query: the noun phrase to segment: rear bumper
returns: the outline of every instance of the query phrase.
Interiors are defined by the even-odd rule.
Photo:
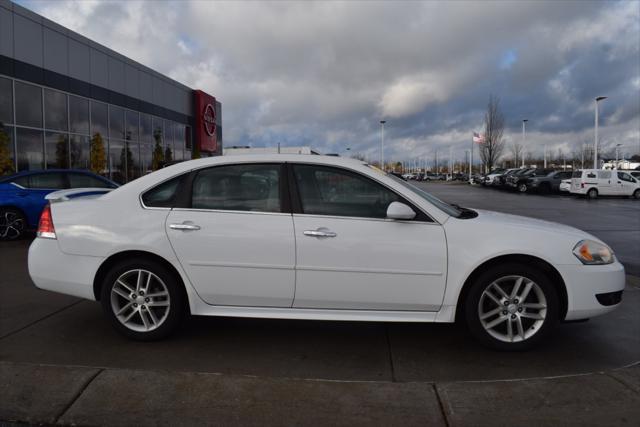
[[[104,258],[97,257],[63,254],[58,245],[58,240],[52,239],[35,238],[29,249],[28,262],[29,275],[37,288],[57,292],[91,300],[95,300],[93,289],[93,281],[96,273]]]
[[[619,293],[624,290],[626,278],[624,268],[618,261],[612,264],[599,266],[575,265],[555,265],[565,281],[568,297],[567,315],[564,320],[575,320],[595,317],[612,311],[621,303],[620,299],[607,297],[603,299],[602,295]]]

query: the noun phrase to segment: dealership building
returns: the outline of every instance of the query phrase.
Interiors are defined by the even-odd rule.
[[[75,168],[92,170],[122,183],[139,177],[169,162],[222,154],[221,104],[210,94],[188,87],[22,7],[7,0],[0,0],[0,174],[18,171],[59,168]]]

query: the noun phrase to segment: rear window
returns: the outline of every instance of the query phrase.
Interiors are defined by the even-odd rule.
[[[78,173],[70,173],[68,175],[70,183],[70,188],[111,188],[112,186],[106,182],[95,177],[90,175]]]
[[[179,186],[182,179],[182,175],[164,182],[153,188],[142,195],[142,202],[147,207],[154,207],[169,208],[174,206],[176,201]]]
[[[580,171],[574,171],[571,176],[573,178],[580,178],[582,177],[582,173],[584,172]]]
[[[27,176],[29,180],[28,188],[37,189],[64,189],[66,186],[66,184],[63,173],[40,173]]]

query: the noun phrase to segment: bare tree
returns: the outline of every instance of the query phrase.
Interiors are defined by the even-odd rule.
[[[523,145],[517,142],[514,142],[514,143],[510,145],[510,151],[513,157],[514,167],[517,167],[518,163],[518,161],[522,162],[523,150]]]
[[[504,148],[504,143],[502,139],[504,127],[504,116],[500,109],[499,102],[499,98],[491,95],[488,103],[484,121],[485,121],[484,140],[480,145],[480,154],[487,170],[491,170],[501,156]]]

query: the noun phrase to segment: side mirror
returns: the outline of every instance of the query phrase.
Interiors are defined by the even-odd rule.
[[[388,219],[401,220],[410,220],[416,217],[416,213],[410,207],[403,203],[399,202],[392,202],[388,207],[386,215]]]

